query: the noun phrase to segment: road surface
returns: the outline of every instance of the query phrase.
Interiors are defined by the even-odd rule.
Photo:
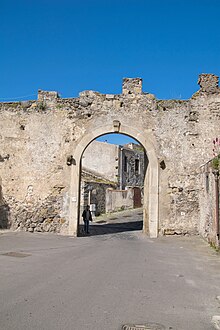
[[[91,226],[91,235],[76,238],[51,234],[36,234],[16,232],[0,232],[0,261],[1,265],[0,276],[0,330],[7,330],[116,330],[120,330],[124,324],[152,324],[152,330],[155,323],[161,325],[161,329],[186,330],[208,330],[214,329],[211,323],[212,315],[220,315],[220,303],[217,298],[220,294],[220,256],[199,237],[161,237],[157,239],[151,239],[143,235],[140,230],[141,213],[121,214],[121,218],[104,220]]]

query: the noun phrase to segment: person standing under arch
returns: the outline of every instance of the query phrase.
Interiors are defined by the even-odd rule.
[[[83,211],[82,215],[84,223],[84,230],[86,234],[89,234],[89,221],[92,221],[92,215],[90,210],[90,206],[88,205],[87,205],[85,210]]]

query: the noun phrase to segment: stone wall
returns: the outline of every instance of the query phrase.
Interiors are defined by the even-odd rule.
[[[213,246],[218,246],[219,242],[218,243],[217,230],[217,221],[220,222],[219,215],[217,220],[216,213],[216,197],[217,199],[216,192],[216,180],[218,180],[218,187],[219,185],[219,177],[218,172],[214,171],[212,165],[212,161],[210,161],[205,164],[201,166],[201,172],[199,176],[200,180],[201,188],[199,195],[200,212],[199,233],[210,242]],[[219,196],[219,190],[218,193]]]
[[[95,132],[99,136],[103,126],[112,128],[103,133],[118,132],[125,132],[138,140],[141,135],[142,143],[151,147],[146,152],[149,159],[149,165],[147,170],[148,186],[145,191],[151,190],[150,212],[146,211],[146,219],[150,219],[154,207],[158,208],[154,200],[159,192],[158,233],[170,232],[183,233],[198,233],[200,228],[199,209],[199,196],[201,189],[201,183],[199,179],[200,165],[211,159],[212,139],[219,135],[220,117],[220,95],[217,76],[201,74],[199,79],[200,89],[188,100],[158,100],[151,93],[142,93],[142,82],[140,78],[131,79],[125,78],[123,86],[123,93],[119,95],[103,94],[92,91],[83,91],[78,98],[61,99],[55,92],[51,93],[39,91],[39,100],[23,102],[0,103],[0,167],[2,182],[2,195],[6,206],[7,220],[13,228],[32,231],[51,231],[67,233],[72,215],[78,207],[77,195],[78,187],[77,176],[79,166],[78,159],[72,159],[71,164],[67,163],[68,156],[76,154],[85,140]],[[149,175],[154,171],[152,163],[159,166],[158,189],[152,184],[154,177]],[[149,195],[146,199],[145,207],[149,201]]]
[[[2,161],[0,162],[2,177],[2,194],[4,198],[4,203],[10,211],[10,218],[8,219],[13,229],[22,229],[30,231],[42,231],[65,232],[68,227],[68,214],[67,210],[68,194],[68,174],[69,170],[66,164],[66,155],[69,151],[66,147],[69,133],[68,130],[66,115],[55,110],[51,110],[46,104],[42,109],[42,103],[32,102],[12,103],[0,103],[0,153]]]
[[[119,190],[107,189],[106,192],[106,213],[114,212],[126,209],[132,209],[134,206],[134,192],[133,188],[129,188],[125,190]]]

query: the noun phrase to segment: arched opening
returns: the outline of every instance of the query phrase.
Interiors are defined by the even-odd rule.
[[[79,216],[78,236],[84,236],[88,234],[92,236],[97,235],[130,231],[143,230],[143,216],[142,211],[144,192],[144,181],[148,163],[148,159],[144,148],[138,141],[126,135],[122,134],[108,133],[90,142],[84,151],[81,158],[81,170],[80,175],[81,181],[79,199],[80,197],[80,215],[87,209],[88,204],[92,215],[93,222],[86,222],[90,224],[88,229],[81,216]]]
[[[142,133],[136,128],[124,125],[121,125],[119,134],[120,133],[127,135],[138,141],[144,148],[146,152],[148,160],[148,164],[144,182],[143,220],[143,232],[147,234],[151,237],[158,237],[158,222],[159,216],[158,212],[159,192],[158,180],[159,178],[158,161],[153,142],[153,138],[151,130],[147,130]],[[73,156],[74,160],[74,164],[71,168],[70,196],[69,219],[69,235],[77,236],[80,211],[80,183],[81,161],[82,154],[88,145],[95,139],[100,136],[105,134],[117,132],[114,125],[114,120],[113,123],[104,125],[101,127],[91,129],[86,132],[83,136],[75,145]]]

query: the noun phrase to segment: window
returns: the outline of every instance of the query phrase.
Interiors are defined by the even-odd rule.
[[[135,172],[139,174],[139,159],[135,159]]]
[[[126,156],[124,156],[124,172],[127,172],[128,164],[128,160]]]

